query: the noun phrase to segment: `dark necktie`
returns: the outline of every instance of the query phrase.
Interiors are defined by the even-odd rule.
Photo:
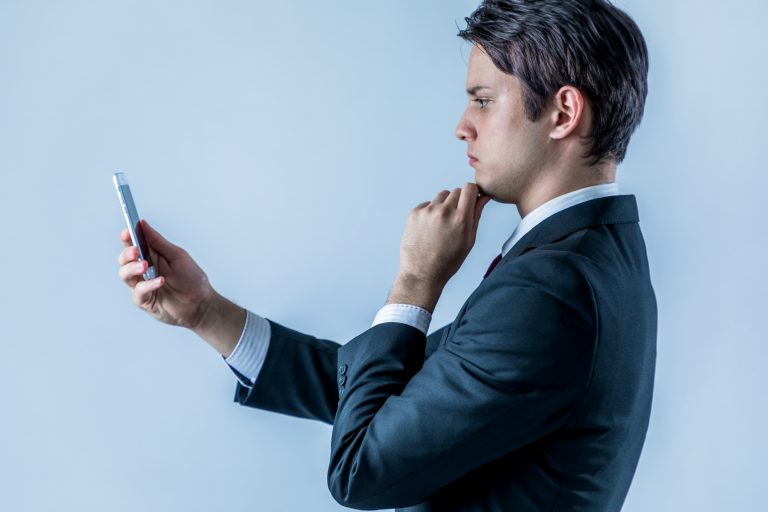
[[[494,259],[491,263],[486,272],[483,278],[486,278],[491,273],[498,263],[502,258],[502,254],[500,252]]]

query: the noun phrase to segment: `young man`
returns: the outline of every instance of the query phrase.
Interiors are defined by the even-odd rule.
[[[304,334],[240,308],[217,294],[190,256],[145,224],[144,229],[161,278],[142,282],[143,267],[124,230],[119,275],[132,289],[133,302],[160,320],[192,329],[221,353],[238,377],[235,401],[244,405],[333,423],[328,485],[337,502],[358,509],[389,508],[414,511],[615,511],[621,509],[642,448],[650,414],[656,351],[656,305],[634,195],[618,195],[614,172],[642,115],[646,93],[647,51],[640,31],[626,14],[604,1],[554,1],[488,0],[479,5],[459,35],[473,43],[466,76],[469,103],[457,127],[457,137],[466,142],[476,180],[414,207],[401,242],[401,266],[386,305],[378,312],[371,327],[344,345]],[[473,245],[481,211],[490,199],[516,205],[523,218],[453,322],[427,336],[431,314],[447,281],[457,272]]]

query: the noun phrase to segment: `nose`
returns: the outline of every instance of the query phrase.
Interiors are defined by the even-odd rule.
[[[476,137],[476,132],[474,128],[467,118],[466,111],[465,111],[458,123],[456,127],[456,136],[459,140],[466,141],[473,141]]]

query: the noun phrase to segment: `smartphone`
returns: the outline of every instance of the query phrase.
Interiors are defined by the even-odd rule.
[[[138,247],[138,261],[146,260],[148,263],[148,268],[143,274],[144,281],[157,277],[155,269],[149,256],[149,252],[139,220],[140,221],[127,179],[123,172],[118,172],[113,174],[113,181],[121,206],[124,217],[134,246]]]

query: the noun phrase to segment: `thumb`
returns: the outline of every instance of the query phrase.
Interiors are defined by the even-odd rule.
[[[158,232],[152,228],[146,220],[142,219],[141,222],[141,227],[147,242],[159,255],[170,261],[176,258],[180,253],[181,249],[167,240]]]
[[[491,201],[491,196],[487,195],[483,195],[476,201],[474,215],[474,219],[475,225],[477,228],[482,211],[487,203]]]

